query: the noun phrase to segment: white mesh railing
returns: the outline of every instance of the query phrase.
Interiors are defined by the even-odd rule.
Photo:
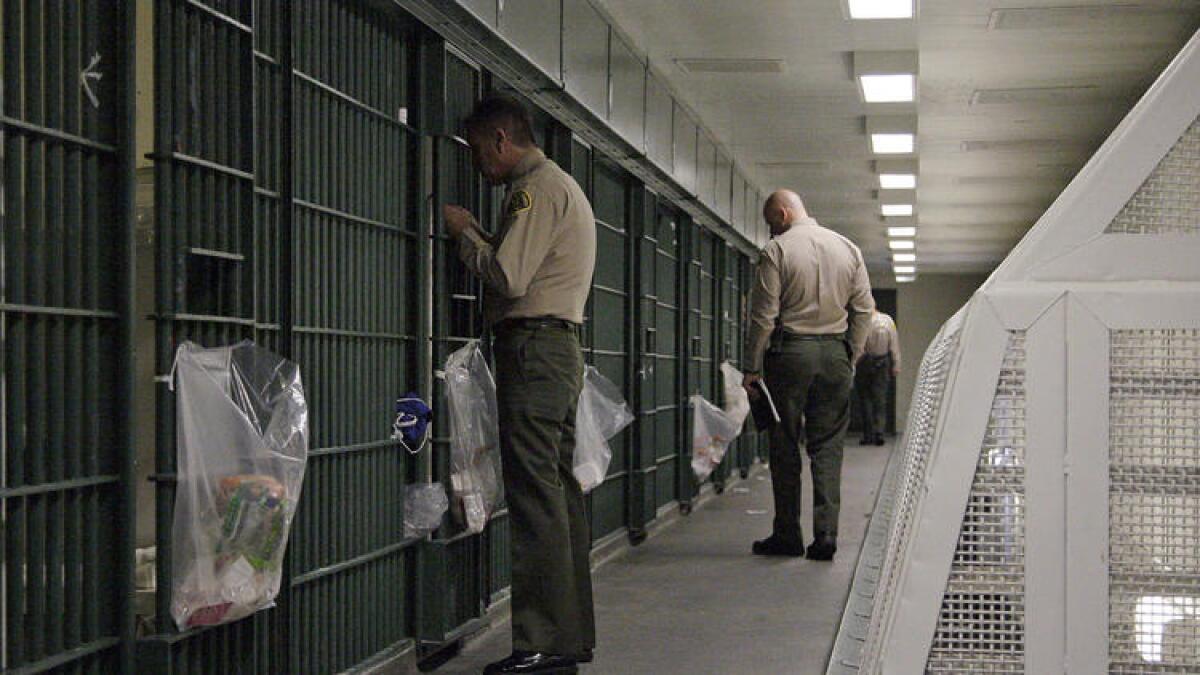
[[[903,461],[900,471],[900,483],[879,581],[875,594],[875,605],[863,651],[863,671],[872,673],[876,669],[886,625],[896,593],[898,580],[906,555],[914,513],[924,487],[940,409],[946,392],[947,381],[957,348],[959,335],[958,325],[951,321],[943,328],[924,355],[919,371],[901,449]]]
[[[1023,330],[1010,334],[947,585],[927,665],[927,673],[991,672],[1018,673],[1024,670],[1024,550],[1025,444],[1025,351]]]
[[[1200,118],[1197,118],[1158,165],[1105,231],[1109,234],[1200,234]]]
[[[1196,33],[1121,125],[975,296],[976,300],[939,332],[922,361],[905,434],[891,475],[870,558],[860,563],[837,643],[843,646],[833,674],[924,668],[929,673],[1024,672],[1027,660],[1040,672],[1200,673],[1200,330],[1197,326],[1200,217],[1200,33]],[[1027,569],[1024,333],[1044,322],[1054,329],[1040,334],[1048,347],[1064,329],[1066,342],[1040,354],[1047,359],[1064,347],[1071,360],[1044,364],[1050,374],[1038,394],[1065,406],[1066,417],[1054,420],[1046,409],[1039,442],[1048,472],[1062,459],[1066,474],[1041,476],[1049,508],[1065,507],[1043,531],[1049,537],[1061,528],[1067,538],[1065,568],[1056,561],[1061,542],[1044,542],[1054,555]],[[946,445],[940,427],[952,394],[964,393],[963,408],[982,405],[992,382],[996,383],[987,426],[981,435]],[[1059,584],[1066,573],[1075,601],[1040,619],[1055,624],[1050,632],[1027,632],[1026,580]],[[930,482],[937,462],[950,458],[954,472],[979,451],[962,518],[930,508],[968,486]],[[946,524],[960,529],[950,566],[912,567],[912,558],[929,563],[916,548],[919,528],[929,524],[935,541]],[[1107,327],[1110,389],[1091,387],[1076,368],[1104,370],[1104,353],[1094,354],[1096,322]],[[1103,464],[1105,447],[1088,440],[1101,421],[1093,410],[1108,395],[1108,465]],[[979,329],[960,341],[959,327],[986,302],[1000,325],[975,324]],[[1008,344],[999,375],[978,361],[1007,330]],[[941,605],[899,594],[918,589],[942,590]],[[1108,541],[1096,541],[1093,527],[1107,516]],[[956,436],[981,430],[949,419]],[[1107,487],[1078,462],[1108,473]],[[917,625],[933,628],[933,634],[912,634]],[[1107,613],[1093,611],[1107,593]],[[1057,594],[1036,599],[1043,603],[1066,599]],[[928,654],[913,652],[929,640]],[[1064,499],[1069,485],[1077,499]]]
[[[1120,330],[1110,333],[1110,480],[1109,503],[1110,537],[1109,636],[1110,673],[1200,672],[1200,329]]]

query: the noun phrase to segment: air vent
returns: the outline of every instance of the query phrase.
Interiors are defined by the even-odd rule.
[[[1094,85],[1079,86],[1039,87],[1000,89],[980,89],[973,92],[970,101],[970,105],[1021,104],[1030,104],[1071,105],[1080,103],[1095,102],[1113,98],[1112,94]]]
[[[765,170],[825,170],[831,167],[831,162],[824,160],[782,160],[776,161],[759,162],[759,166]]]
[[[1078,165],[1072,163],[1040,162],[1037,165],[1037,169],[1049,172],[1074,172],[1079,168]]]
[[[989,30],[1013,30],[1084,29],[1095,23],[1115,23],[1127,20],[1143,20],[1176,13],[1180,11],[1164,7],[1147,7],[1129,4],[1099,6],[1095,5],[1025,8],[1012,8],[996,9],[991,12],[988,25]]]
[[[1020,176],[961,176],[954,179],[955,184],[962,186],[990,185],[995,186],[1020,186],[1031,184],[1046,185],[1048,178],[1044,172]],[[1051,184],[1050,187],[1058,189],[1062,186]]]
[[[675,60],[676,64],[686,72],[694,74],[777,74],[784,72],[784,61],[779,59],[749,59],[727,58],[684,58]]]
[[[1079,151],[1085,148],[1082,143],[1066,141],[1059,139],[1016,139],[1012,140],[975,140],[963,141],[960,147],[962,152],[981,152],[985,151],[1006,152],[1048,152]]]

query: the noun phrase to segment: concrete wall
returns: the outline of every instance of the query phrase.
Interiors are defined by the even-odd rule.
[[[903,367],[897,385],[897,427],[902,430],[906,423],[913,389],[921,358],[943,323],[965,304],[972,294],[986,279],[988,275],[962,274],[949,275],[921,274],[915,282],[898,285],[897,310],[897,322],[901,343]]]

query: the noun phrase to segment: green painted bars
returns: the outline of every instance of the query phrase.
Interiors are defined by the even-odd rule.
[[[2,528],[3,585],[0,592],[0,669],[7,673],[108,673],[132,667],[132,431],[132,179],[133,81],[132,4],[94,1],[9,0],[0,5],[3,85],[0,89],[0,274],[0,349],[4,360],[0,372],[0,521]]]
[[[467,204],[494,227],[501,193],[482,184],[457,125],[481,94],[507,85],[390,3],[341,0],[154,0],[152,33],[154,73],[154,248],[136,265],[153,267],[154,305],[150,317],[156,378],[136,385],[154,393],[153,414],[133,420],[133,2],[5,0],[0,6],[3,35],[3,212],[0,348],[4,356],[0,458],[4,565],[0,667],[6,672],[298,673],[355,670],[413,651],[426,655],[460,638],[506,591],[509,581],[507,514],[501,508],[481,535],[464,535],[451,517],[427,540],[403,537],[403,485],[420,480],[448,481],[448,427],[438,419],[431,448],[414,458],[389,438],[393,399],[416,390],[442,408],[442,388],[432,375],[452,349],[483,334],[479,286],[460,265],[439,225],[442,203]],[[700,492],[690,468],[690,392],[721,402],[719,362],[739,355],[750,260],[672,200],[659,195],[545,111],[535,110],[536,132],[550,156],[574,175],[594,202],[599,254],[584,336],[587,359],[623,390],[639,419],[611,442],[614,455],[607,479],[588,497],[594,542],[641,541],[652,524],[675,507],[689,510]],[[175,485],[175,396],[168,386],[176,346],[185,339],[212,346],[252,339],[300,363],[311,412],[310,459],[276,607],[234,624],[179,633],[170,620],[171,530]],[[135,506],[154,513],[158,589],[155,610],[135,637],[133,598],[135,426],[154,430],[153,499]],[[753,461],[757,443],[740,440],[713,481],[719,487]],[[726,172],[706,171],[706,190],[734,190]]]

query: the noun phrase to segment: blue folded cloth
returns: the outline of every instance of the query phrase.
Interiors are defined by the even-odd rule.
[[[409,392],[395,402],[396,416],[393,426],[392,438],[399,441],[410,453],[416,454],[423,448],[428,438],[429,426],[433,418],[432,410],[415,392]]]

